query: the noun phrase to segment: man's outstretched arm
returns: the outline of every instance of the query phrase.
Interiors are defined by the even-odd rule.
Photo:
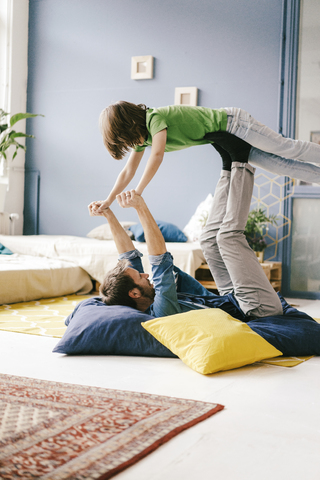
[[[157,224],[147,206],[144,200],[140,195],[136,194],[135,190],[120,193],[117,197],[118,202],[121,207],[126,208],[133,207],[137,211],[144,233],[149,255],[155,256],[164,254],[167,251],[165,241],[161,232]]]
[[[160,317],[175,314],[181,312],[177,297],[175,282],[173,271],[173,259],[171,255],[167,250],[163,236],[151,213],[142,197],[133,190],[123,193],[117,196],[118,203],[124,208],[132,207],[136,209],[143,228],[149,254],[149,258],[152,268],[152,277],[156,295],[150,313],[156,317]]]
[[[131,239],[125,231],[114,214],[110,208],[108,208],[99,213],[95,210],[89,204],[89,211],[90,215],[95,216],[104,216],[108,222],[111,230],[112,235],[114,240],[119,254],[125,253],[136,249]]]

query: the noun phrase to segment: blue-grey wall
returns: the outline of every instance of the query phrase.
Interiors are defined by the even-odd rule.
[[[40,171],[39,234],[64,234],[84,236],[89,230],[102,223],[102,219],[88,217],[87,206],[92,200],[105,199],[125,161],[114,161],[104,148],[98,126],[98,118],[102,109],[109,104],[121,99],[154,107],[173,104],[175,87],[196,86],[199,90],[199,105],[215,108],[227,106],[237,106],[247,110],[260,121],[277,130],[278,121],[282,4],[279,0],[140,0],[30,0],[29,44],[28,111],[45,114],[45,118],[38,117],[28,124],[29,132],[37,137],[28,144],[26,169]],[[214,189],[219,177],[221,162],[213,147],[207,145],[167,154],[156,176],[147,188],[144,195],[155,217],[174,223],[183,229],[200,202]],[[155,59],[154,79],[135,81],[130,78],[131,56],[153,55]],[[25,211],[25,233],[34,233],[34,209],[28,201]],[[122,210],[115,204],[114,211],[121,220],[136,220],[134,212]],[[148,155],[145,155],[137,176],[142,174]],[[136,180],[131,183],[131,189],[137,185]],[[26,182],[26,197],[30,187]]]

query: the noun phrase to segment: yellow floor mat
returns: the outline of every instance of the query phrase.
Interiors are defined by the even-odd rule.
[[[74,310],[75,306],[83,300],[90,298],[91,295],[74,295],[39,300],[37,301],[32,301],[0,306],[0,330],[60,338],[62,337],[66,329],[64,322],[67,316]]]
[[[308,360],[314,356],[302,356],[300,357],[276,357],[268,359],[263,360],[258,363],[263,363],[273,365],[285,367],[292,367],[302,363]]]
[[[64,322],[66,318],[74,309],[77,304],[93,295],[73,295],[67,296],[13,304],[0,306],[0,330],[59,338],[62,337],[66,329]],[[258,363],[263,363],[286,367],[292,367],[304,362],[313,356],[302,356],[300,357],[277,357],[264,360]],[[320,319],[315,319],[319,324]]]

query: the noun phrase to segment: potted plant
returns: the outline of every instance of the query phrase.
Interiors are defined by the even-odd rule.
[[[255,252],[261,263],[263,262],[264,256],[264,251],[267,246],[267,244],[264,237],[267,232],[268,228],[268,224],[275,225],[277,224],[277,215],[266,216],[266,211],[260,208],[257,208],[250,211],[244,233],[250,246]]]
[[[8,150],[11,146],[13,151],[12,157],[12,161],[16,156],[19,148],[26,150],[26,147],[18,142],[16,138],[23,137],[34,138],[34,136],[13,130],[12,127],[20,120],[38,116],[38,114],[20,113],[13,115],[8,122],[6,118],[9,114],[0,108],[0,212],[4,211],[4,206],[5,198],[8,187],[7,162],[8,154]]]

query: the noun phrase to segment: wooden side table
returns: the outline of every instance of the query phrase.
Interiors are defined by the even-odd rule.
[[[261,266],[271,284],[276,292],[280,292],[281,287],[282,271],[282,262],[265,262],[260,264]],[[217,290],[216,284],[212,276],[208,264],[204,263],[197,269],[195,273],[195,277],[203,286],[209,290]]]

